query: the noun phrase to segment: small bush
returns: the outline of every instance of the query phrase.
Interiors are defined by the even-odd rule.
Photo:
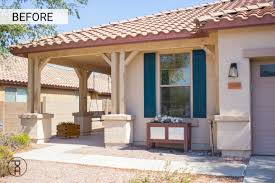
[[[5,176],[9,174],[8,169],[8,163],[11,159],[13,157],[13,153],[11,149],[7,146],[0,146],[0,177],[1,177]]]
[[[138,178],[135,178],[129,181],[129,183],[190,183],[190,178],[188,175],[175,172],[159,172],[161,173],[146,175],[148,176],[140,175],[136,177]]]
[[[14,134],[16,135],[12,135],[10,138],[12,142],[13,145],[14,143],[17,147],[18,148],[24,148],[29,146],[30,142],[31,141],[29,136],[26,134]]]
[[[11,146],[11,142],[12,144],[10,137],[10,136],[11,135],[7,134],[0,133],[0,146]]]
[[[4,134],[0,133],[0,146],[8,146],[10,148],[14,151],[18,150],[19,149],[25,148],[25,147],[29,146],[30,142],[30,137],[26,134]]]

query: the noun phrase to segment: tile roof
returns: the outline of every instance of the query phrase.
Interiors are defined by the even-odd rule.
[[[198,25],[205,25],[206,22],[232,21],[239,18],[246,20],[252,17],[260,19],[268,15],[275,19],[274,9],[272,0],[220,0],[220,1],[187,8],[172,10],[150,15],[148,16],[138,17],[124,21],[115,22],[76,31],[60,34],[56,36],[44,38],[34,42],[17,45],[11,47],[12,54],[20,54],[38,51],[44,51],[68,48],[78,48],[83,47],[104,45],[146,41],[192,37],[198,35],[200,28]]]
[[[62,88],[73,89],[77,89],[79,85],[79,81],[75,71],[69,68],[62,67],[51,64],[47,64],[42,71],[41,80],[41,85],[45,87]],[[0,59],[0,83],[26,85],[28,81],[28,66],[27,59],[22,58],[13,56],[8,56],[10,57],[4,59]],[[101,94],[110,94],[111,90],[111,84],[110,79],[108,75],[96,73],[92,73],[88,81],[88,88]]]

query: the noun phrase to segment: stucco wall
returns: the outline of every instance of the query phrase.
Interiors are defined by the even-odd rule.
[[[144,92],[144,88],[143,55],[145,53],[141,53],[126,67],[126,100],[127,114],[135,115],[134,128],[134,143],[144,145],[146,142],[146,123],[152,119],[148,118],[144,118],[144,100],[143,96]],[[217,114],[218,92],[218,82],[216,70],[216,62],[214,57],[207,55],[207,115],[210,116]],[[209,125],[207,119],[199,119],[199,123],[198,127],[192,127],[192,149],[209,149]],[[170,49],[171,53],[176,50]],[[187,51],[183,49],[182,52]],[[159,100],[159,97],[156,99]],[[158,51],[155,52],[158,53]]]
[[[50,113],[54,114],[54,118],[52,120],[53,124],[52,125],[52,135],[56,135],[56,125],[61,122],[66,121],[74,121],[72,113],[78,112],[79,103],[78,105],[78,96],[76,91],[69,90],[53,89],[48,89],[42,88],[41,93],[41,103],[43,112]],[[21,102],[5,103],[5,93],[4,88],[7,87],[2,85],[0,88],[0,121],[4,121],[4,132],[16,132],[20,131],[21,126],[20,124],[20,120],[17,116],[26,112],[27,112],[27,104]],[[87,103],[89,111],[105,110],[106,105],[105,104],[106,98],[108,98],[110,106],[110,97],[106,96],[98,96],[89,94]],[[12,87],[19,88],[16,86],[9,86]],[[98,105],[95,104],[98,103]]]
[[[242,53],[242,49],[257,48],[266,48],[275,46],[275,26],[269,26],[265,27],[246,28],[218,31],[219,43],[219,61],[220,79],[219,83],[220,97],[220,114],[224,116],[229,116],[233,115],[238,116],[250,116],[250,66],[249,59],[243,58]],[[229,67],[232,62],[238,63],[239,78],[230,80],[236,81],[240,81],[242,85],[241,90],[228,90],[227,85],[229,80],[228,75]]]
[[[218,149],[222,150],[223,154],[249,156],[251,152],[251,87],[251,83],[250,79],[251,75],[250,70],[250,61],[242,55],[244,49],[261,48],[269,48],[275,46],[275,26],[268,26],[264,27],[259,27],[224,30],[218,32],[219,54],[219,87],[220,115],[217,123],[218,129],[217,133],[218,139]],[[238,69],[239,77],[232,79],[228,78],[228,75],[230,64],[234,62],[238,63]],[[241,82],[241,89],[233,90],[228,89],[228,82],[231,81]]]

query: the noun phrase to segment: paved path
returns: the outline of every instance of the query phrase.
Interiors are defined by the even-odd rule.
[[[251,158],[249,164],[245,173],[245,176],[244,183],[275,183],[275,156],[255,156]]]
[[[127,169],[147,170],[158,171],[177,171],[187,173],[202,174],[218,176],[226,176],[239,177],[243,176],[246,165],[242,163],[232,162],[207,162],[172,161],[168,162],[163,160],[145,159],[129,158],[125,157],[105,156],[101,155],[81,154],[76,154],[68,153],[68,151],[85,147],[85,145],[59,144],[48,144],[49,146],[43,148],[37,149],[27,152],[20,153],[15,155],[23,158],[27,160],[37,160],[68,163],[87,165],[100,166],[107,167]]]

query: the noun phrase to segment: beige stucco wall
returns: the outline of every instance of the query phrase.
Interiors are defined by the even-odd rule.
[[[148,118],[144,118],[144,100],[143,96],[144,92],[144,86],[143,57],[144,53],[142,52],[137,55],[133,61],[127,66],[126,71],[126,100],[127,114],[135,115],[134,126],[134,143],[144,145],[146,142],[146,123],[152,119]],[[218,96],[218,83],[216,63],[215,57],[213,57],[207,54],[207,115],[210,116],[217,114]],[[207,119],[199,119],[199,123],[198,127],[192,127],[192,149],[209,149],[209,125]],[[164,52],[181,52],[192,51],[192,49],[169,49]],[[154,52],[158,53],[163,52],[163,50],[155,50]],[[159,102],[159,95],[157,95],[158,104]],[[157,106],[158,112],[160,108]],[[181,41],[184,43],[184,40]]]
[[[42,88],[41,93],[41,103],[43,112],[50,113],[54,114],[54,118],[52,120],[52,135],[56,135],[56,125],[61,122],[66,121],[74,121],[72,113],[78,112],[79,103],[78,105],[78,96],[76,91],[69,90],[55,89],[48,89]],[[27,112],[27,103],[17,103],[19,102],[11,103],[4,103],[5,97],[5,93],[4,88],[7,86],[1,85],[0,88],[0,120],[4,122],[4,132],[16,132],[20,131],[21,126],[20,125],[20,120],[17,116],[26,112]],[[88,101],[87,103],[89,111],[104,111],[106,106],[105,103],[107,97],[110,105],[110,96],[99,96],[95,94],[93,96],[90,92],[88,96]],[[21,87],[15,86],[8,86],[11,87],[19,88]],[[100,105],[96,105],[97,102]]]
[[[220,88],[220,115],[229,115],[250,116],[250,66],[249,59],[242,57],[242,49],[257,48],[266,48],[275,46],[275,26],[268,26],[266,27],[262,27],[246,28],[218,31],[219,39],[219,55],[220,67],[219,65],[220,73],[220,82],[219,80]],[[242,90],[229,90],[227,89],[229,65],[233,62],[237,62],[238,64],[239,77],[236,79],[232,79],[235,81],[240,81],[242,85]]]
[[[229,120],[222,120],[221,122],[217,122],[218,128],[218,148],[225,151],[237,150],[250,151],[251,149],[251,98],[250,67],[250,63],[248,58],[244,58],[242,54],[244,49],[275,47],[275,26],[263,26],[261,27],[253,27],[236,29],[226,30],[222,30],[218,32],[219,54],[219,95],[220,117],[227,116]],[[228,76],[229,67],[232,62],[236,62],[238,65],[239,77],[234,79],[229,79]],[[228,81],[234,81],[241,82],[241,89],[237,90],[232,90],[228,89]],[[233,129],[238,130],[237,133],[231,130]],[[238,116],[245,120],[238,119]],[[231,135],[231,139],[227,137]]]

